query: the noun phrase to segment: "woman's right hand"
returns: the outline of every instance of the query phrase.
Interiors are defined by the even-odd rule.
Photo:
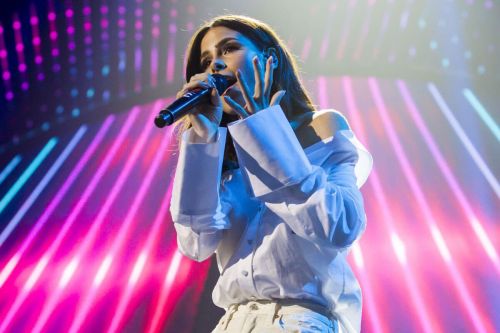
[[[179,98],[188,92],[197,88],[213,88],[210,95],[210,103],[200,105],[195,107],[192,112],[188,114],[189,119],[196,134],[206,142],[213,142],[218,133],[218,128],[221,122],[223,109],[222,105],[222,101],[215,86],[215,82],[211,75],[207,73],[200,73],[194,75],[190,78],[190,82],[185,84],[181,90],[177,93],[176,98]]]

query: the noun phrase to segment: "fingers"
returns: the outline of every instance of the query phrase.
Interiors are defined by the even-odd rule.
[[[253,62],[255,81],[255,86],[253,98],[260,103],[263,96],[262,91],[263,93],[263,87],[264,77],[260,62],[258,56],[253,57]]]
[[[224,96],[224,99],[229,106],[242,118],[246,118],[250,115],[249,114],[241,105],[234,101],[231,97],[227,96]]]
[[[284,96],[286,94],[286,90],[281,90],[277,92],[273,95],[273,96],[270,103],[270,106],[279,105],[279,104],[281,100]]]
[[[268,100],[269,100],[270,93],[273,81],[273,77],[274,69],[272,68],[273,62],[273,57],[269,56],[266,62],[266,68],[264,82],[265,82],[264,87],[264,95],[267,101]]]
[[[257,106],[254,99],[253,98],[249,96],[249,89],[245,79],[244,78],[239,69],[236,73],[237,81],[244,99],[251,113],[255,113],[256,110],[258,110]]]

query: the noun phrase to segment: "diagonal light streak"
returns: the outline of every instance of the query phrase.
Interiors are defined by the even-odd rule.
[[[437,145],[419,112],[405,83],[401,81],[397,81],[398,87],[407,107],[407,109],[427,145],[447,183],[451,189],[454,196],[459,203],[473,230],[498,273],[500,273],[500,262],[499,257],[491,241],[473,210],[457,180]]]
[[[484,107],[472,92],[472,91],[466,88],[463,89],[463,93],[467,99],[474,109],[492,132],[498,141],[500,141],[500,130],[494,119],[489,114]]]
[[[83,257],[90,249],[96,238],[104,220],[123,187],[133,167],[137,161],[139,155],[153,126],[147,121],[144,128],[141,132],[139,139],[135,144],[133,149],[112,188],[101,208],[90,229],[85,236],[81,245],[70,256],[72,257],[70,264],[76,261],[75,271],[77,270]],[[39,327],[42,329],[55,307],[58,303],[62,293],[56,293],[51,295],[39,318],[35,324],[35,327]],[[153,108],[149,118],[146,119],[152,119],[156,110]],[[132,112],[134,115],[138,112],[139,108],[135,107]]]
[[[158,211],[152,226],[149,230],[148,236],[137,260],[129,280],[125,293],[123,293],[109,328],[107,332],[116,332],[118,329],[126,310],[134,289],[146,263],[146,261],[150,254],[157,239],[161,225],[164,223],[165,217],[168,213],[169,200],[171,193],[173,182],[171,181],[167,189],[167,192]],[[138,195],[139,201],[143,200],[146,190],[150,185],[161,163],[163,155],[161,154],[157,154],[145,178],[143,188],[141,188]],[[166,150],[171,139],[171,130],[168,134],[164,136],[159,152],[166,151]],[[119,244],[120,248],[123,244]]]
[[[115,258],[119,256],[119,252],[125,243],[136,214],[145,197],[157,171],[160,165],[163,154],[157,153],[142,183],[127,214],[116,237],[115,237],[110,249],[106,251],[105,260],[101,264],[91,291],[87,292],[80,308],[70,328],[70,332],[77,331],[80,327],[87,315],[96,296],[98,289],[105,278]],[[146,128],[142,131],[143,135],[136,146],[130,158],[130,167],[137,159],[153,127],[147,124]],[[165,151],[171,138],[171,127],[161,142],[160,152]],[[123,180],[128,178],[127,168],[129,165],[127,164],[124,168]],[[157,102],[152,109],[157,110],[160,104]]]
[[[434,98],[440,109],[445,116],[455,132],[478,167],[492,188],[499,199],[500,199],[500,186],[496,178],[491,171],[479,153],[466,134],[464,130],[455,117],[444,100],[434,84],[428,83],[428,88]]]
[[[49,261],[55,254],[66,235],[75,221],[78,215],[94,191],[99,182],[104,175],[113,159],[135,120],[139,112],[139,108],[133,108],[126,120],[124,125],[121,129],[111,148],[103,161],[89,183],[84,192],[76,204],[71,211],[67,219],[58,233],[55,240],[51,242],[50,248],[46,252],[44,255]],[[9,309],[7,317],[0,327],[0,333],[4,332],[1,327],[5,327],[4,330],[8,327],[15,314],[28,296],[28,292],[21,292],[16,298],[13,304]],[[59,294],[53,293],[49,301],[49,305],[53,303],[52,299],[57,298]],[[75,260],[78,266],[80,258],[76,257],[71,260]],[[45,269],[47,264],[43,265],[42,271]],[[38,274],[33,285],[38,279],[39,275]],[[48,312],[47,307],[43,311]],[[33,278],[33,273],[31,275]]]
[[[51,138],[31,163],[5,195],[0,201],[0,214],[10,202],[13,198],[41,164],[52,150],[59,140],[56,138]],[[0,240],[2,237],[0,235]],[[2,242],[0,242],[1,247]]]
[[[15,168],[21,161],[22,159],[20,155],[16,155],[9,163],[0,174],[0,184],[4,181]]]
[[[182,259],[182,254],[176,249],[174,252],[172,260],[170,265],[167,271],[161,291],[158,300],[155,311],[152,318],[151,323],[147,331],[149,333],[153,333],[158,332],[161,318],[167,299],[171,289]]]
[[[4,267],[0,273],[0,289],[12,272],[33,241],[64,197],[69,189],[75,181],[101,142],[115,118],[112,114],[106,118],[106,119],[93,140],[79,161],[61,187],[41,216],[36,222],[30,232],[17,251]]]
[[[408,182],[415,198],[424,215],[424,221],[428,227],[449,272],[453,282],[468,316],[477,331],[483,333],[487,332],[483,317],[480,315],[479,311],[470,294],[467,287],[451,257],[449,250],[445,242],[441,232],[435,222],[430,208],[411,165],[402,146],[390,119],[377,83],[376,79],[370,77],[369,82],[369,86],[379,113],[388,136],[406,179]]]
[[[413,305],[419,319],[418,323],[421,325],[424,332],[437,332],[441,330],[437,327],[436,320],[430,314],[421,295],[414,277],[415,275],[412,271],[410,265],[408,265],[406,256],[402,258],[399,243],[394,244],[394,239],[398,240],[402,239],[398,234],[387,198],[378,174],[375,169],[373,169],[368,182],[373,189],[378,205],[381,209],[383,218],[382,219],[389,234],[391,235],[394,251],[398,260],[402,267],[405,282],[408,288]],[[358,137],[366,146],[369,151],[369,143],[359,110],[357,105],[352,86],[352,80],[348,77],[344,77],[342,83],[350,118],[356,131]],[[381,329],[380,322],[377,326]]]
[[[5,241],[10,235],[21,221],[21,220],[32,205],[54,176],[61,166],[66,160],[78,143],[87,130],[86,125],[81,126],[69,143],[51,167],[20,208],[14,216],[9,222],[6,227],[0,235],[0,248],[4,243]]]

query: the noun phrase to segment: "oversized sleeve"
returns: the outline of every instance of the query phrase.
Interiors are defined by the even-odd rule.
[[[358,188],[365,182],[372,167],[372,157],[350,130],[342,130],[335,133],[333,139],[325,149],[321,149],[322,159],[321,165],[311,164],[282,111],[280,106],[273,106],[256,113],[249,117],[230,124],[228,128],[232,136],[240,165],[255,197],[265,202],[266,206],[286,222],[294,233],[321,246],[325,245],[340,248],[345,248],[351,245],[365,229],[366,219],[362,196]]]
[[[201,142],[192,129],[187,130],[182,136],[180,145],[179,154],[172,192],[170,211],[177,234],[178,249],[185,255],[196,261],[202,261],[213,255],[221,240],[223,230],[231,227],[227,215],[231,208],[228,202],[221,201],[219,194],[219,188],[226,133],[226,128],[219,128],[219,133],[215,141],[210,143]]]

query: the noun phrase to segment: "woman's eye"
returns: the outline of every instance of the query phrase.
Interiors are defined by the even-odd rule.
[[[227,45],[229,46],[225,46],[223,49],[223,52],[224,54],[230,51],[236,50],[237,48],[238,47],[231,45]]]
[[[204,70],[210,65],[210,61],[208,60],[204,60],[206,61],[203,61],[201,65],[201,69]]]

